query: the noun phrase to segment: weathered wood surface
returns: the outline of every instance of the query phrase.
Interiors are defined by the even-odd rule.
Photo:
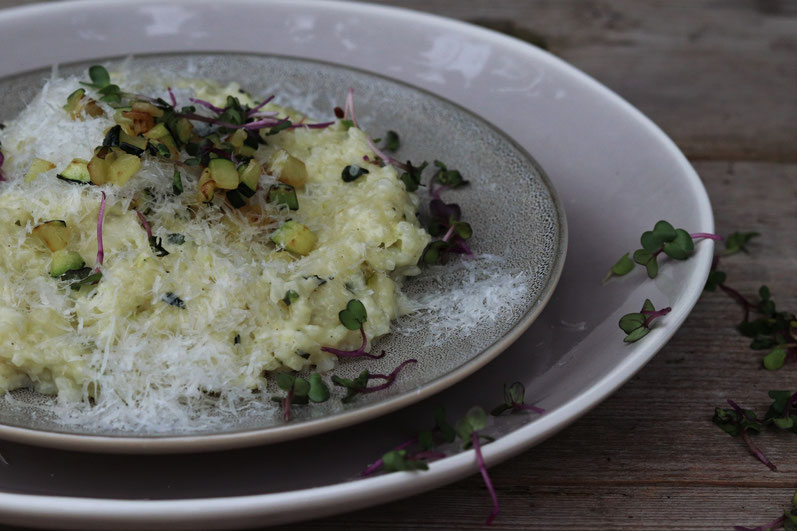
[[[598,0],[516,1],[395,0],[388,3],[475,22],[539,44],[603,82],[646,113],[668,133],[693,162],[707,187],[715,212],[718,233],[755,229],[763,234],[751,247],[753,254],[733,256],[722,263],[730,284],[749,296],[767,282],[781,308],[797,308],[797,48],[797,1]],[[794,366],[772,374],[759,369],[760,358],[732,328],[740,318],[740,310],[722,293],[704,295],[680,331],[655,359],[621,390],[565,431],[522,455],[491,469],[502,512],[492,527],[510,529],[729,529],[734,525],[760,525],[775,519],[787,505],[797,485],[797,442],[792,434],[767,433],[755,439],[781,471],[774,474],[749,455],[743,444],[721,432],[709,421],[714,408],[729,397],[761,412],[768,405],[767,389],[797,389]],[[482,528],[491,503],[479,475],[421,496],[304,525],[308,529]]]
[[[718,233],[755,229],[764,235],[752,244],[753,254],[736,256],[723,262],[731,284],[751,296],[762,282],[769,284],[781,308],[797,308],[797,24],[797,0],[490,0],[393,0],[383,2],[475,22],[539,44],[606,84],[656,121],[691,159],[706,185],[715,210]],[[740,316],[739,309],[723,294],[704,295],[681,330],[654,360],[617,393],[565,431],[525,453],[490,470],[502,507],[494,529],[731,529],[734,524],[760,525],[777,517],[797,487],[797,442],[793,435],[768,433],[755,439],[781,470],[773,474],[749,455],[740,440],[732,440],[709,422],[713,408],[729,396],[758,411],[765,409],[767,389],[797,387],[794,366],[773,374],[759,369],[759,357],[733,329]],[[300,525],[302,529],[481,528],[491,504],[480,477],[474,476],[444,488],[398,502]],[[0,0],[0,8],[25,2]]]

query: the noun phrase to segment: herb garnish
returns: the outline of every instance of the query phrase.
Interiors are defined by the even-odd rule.
[[[670,306],[657,311],[651,301],[646,299],[640,312],[626,314],[619,320],[619,327],[627,334],[623,342],[631,343],[639,340],[650,332],[650,324],[655,318],[667,315],[671,310]]]
[[[732,400],[728,399],[727,401],[731,408],[715,408],[715,412],[712,421],[724,431],[733,437],[741,435],[745,443],[752,454],[773,471],[777,470],[776,466],[764,455],[752,441],[748,432],[760,433],[763,427],[762,423],[757,417],[754,411],[743,409]]]
[[[136,213],[142,226],[145,230],[147,234],[149,244],[154,254],[158,257],[163,257],[170,254],[162,245],[162,238],[156,238],[153,234],[151,228],[144,215],[140,211],[136,210]]]
[[[634,262],[645,267],[648,275],[652,279],[657,277],[659,268],[658,257],[662,252],[672,259],[679,260],[685,260],[694,252],[694,239],[703,239],[722,240],[721,236],[705,233],[696,233],[690,234],[683,229],[676,229],[668,221],[660,220],[655,225],[653,230],[644,232],[640,239],[642,247],[633,252],[633,262],[626,252],[610,269],[603,280],[604,284],[613,276],[622,276],[630,272],[634,267]]]
[[[347,165],[342,171],[341,176],[343,181],[348,183],[353,181],[365,174],[369,174],[369,170],[356,165]]]
[[[368,370],[364,370],[357,378],[353,379],[342,378],[336,375],[332,375],[332,381],[335,385],[343,387],[347,389],[347,394],[342,400],[343,403],[349,403],[360,394],[375,392],[389,387],[393,384],[401,370],[407,365],[413,363],[417,363],[417,359],[410,359],[403,362],[398,366],[389,375],[377,374],[370,374]],[[378,379],[385,380],[384,383],[371,387],[367,386],[368,382],[374,379]]]
[[[93,270],[89,267],[84,267],[82,268],[68,271],[59,277],[61,281],[74,281],[69,284],[69,287],[74,290],[79,290],[81,286],[94,284],[102,278],[102,272],[92,272]]]
[[[321,347],[322,351],[330,353],[340,357],[365,357],[373,359],[379,359],[385,356],[385,350],[379,355],[374,355],[365,351],[367,343],[367,338],[364,329],[364,324],[367,320],[367,313],[363,303],[355,298],[347,302],[347,307],[339,313],[339,319],[342,325],[350,330],[359,330],[362,337],[362,345],[356,350],[347,351],[329,347]]]
[[[299,295],[296,291],[292,290],[288,290],[285,294],[284,298],[281,300],[288,306],[289,306],[294,302],[299,299]]]
[[[396,152],[400,147],[400,139],[398,133],[392,130],[388,130],[385,136],[385,141],[384,145],[382,149],[392,152]]]
[[[181,309],[186,309],[186,304],[182,299],[172,292],[167,292],[162,298],[163,302]]]
[[[531,405],[524,404],[525,386],[520,382],[515,382],[510,385],[504,384],[504,389],[503,393],[504,399],[504,403],[500,404],[491,410],[491,415],[495,416],[499,416],[507,411],[514,413],[526,411],[531,411],[540,414],[546,413],[544,409]]]
[[[320,374],[316,373],[311,374],[309,380],[298,376],[294,373],[276,373],[276,382],[279,388],[287,393],[285,397],[273,396],[271,400],[282,404],[283,417],[286,422],[290,420],[291,416],[291,409],[292,405],[306,405],[311,401],[317,403],[322,403],[329,399],[330,394],[329,389],[321,378]]]
[[[103,231],[103,224],[106,202],[106,196],[104,190],[101,194],[101,202],[98,214],[97,229],[97,242],[98,246],[97,255],[97,264],[95,268],[95,272],[99,271],[100,266],[103,265],[104,255],[104,251],[102,235]]]

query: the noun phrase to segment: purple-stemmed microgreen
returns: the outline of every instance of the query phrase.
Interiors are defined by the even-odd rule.
[[[291,409],[293,405],[305,405],[311,402],[318,403],[322,403],[328,400],[330,396],[329,388],[318,373],[311,373],[309,380],[298,376],[294,373],[278,373],[275,378],[278,387],[287,393],[284,397],[272,396],[272,401],[280,403],[284,421],[288,422],[291,418]]]
[[[5,158],[4,154],[0,150],[0,182],[6,181],[7,180],[2,170],[2,168]]]
[[[140,211],[136,210],[137,216],[148,237],[148,242],[153,253],[158,257],[163,257],[170,254],[162,245],[162,238],[156,237],[153,234],[151,227],[146,218]]]
[[[797,361],[797,317],[794,313],[786,311],[777,311],[776,306],[771,297],[770,289],[765,285],[759,288],[759,300],[754,303],[735,289],[726,284],[727,274],[719,270],[720,255],[714,257],[704,290],[712,292],[720,289],[735,301],[743,309],[743,321],[736,327],[741,334],[752,339],[749,347],[754,350],[768,350],[762,361],[764,367],[768,370],[778,370],[789,361]],[[724,255],[747,251],[746,244],[759,233],[752,232],[742,233],[737,232],[729,237]],[[751,320],[751,312],[755,312],[759,316]]]
[[[339,312],[339,320],[344,327],[350,330],[359,330],[362,338],[362,344],[357,350],[343,350],[330,347],[321,347],[322,351],[330,353],[340,357],[365,357],[373,359],[379,359],[385,356],[385,351],[378,355],[374,355],[366,352],[367,338],[364,329],[364,324],[367,320],[367,312],[362,302],[356,299],[351,299],[347,304],[345,309]]]
[[[762,422],[758,419],[754,411],[742,408],[732,400],[728,399],[727,401],[731,408],[716,408],[712,421],[724,431],[733,437],[741,436],[751,453],[760,461],[773,471],[777,471],[777,467],[773,464],[753,442],[750,436],[750,432],[757,434],[761,432],[763,426]]]
[[[619,322],[619,327],[627,334],[623,341],[627,343],[631,343],[639,340],[650,332],[650,326],[653,320],[668,314],[672,310],[668,306],[657,311],[649,299],[646,299],[640,312],[630,313],[623,316]]]
[[[765,420],[767,424],[772,425],[782,430],[790,431],[797,434],[797,411],[792,410],[797,404],[797,392],[793,393],[786,391],[771,390],[768,394],[773,400],[765,416]]]
[[[481,451],[481,439],[484,438],[492,442],[492,438],[480,434],[479,431],[484,429],[487,424],[487,415],[483,408],[477,406],[470,409],[463,418],[456,423],[455,428],[457,435],[465,442],[464,447],[466,449],[472,446],[475,452],[477,464],[485,484],[492,500],[493,508],[484,525],[490,525],[497,516],[499,511],[499,507],[496,493],[492,485]]]
[[[525,404],[524,400],[525,388],[521,382],[515,382],[510,385],[504,384],[503,394],[504,402],[491,410],[491,415],[498,416],[507,411],[514,413],[529,411],[541,414],[545,413],[545,410],[536,406]]]
[[[349,403],[360,394],[364,394],[382,390],[392,386],[401,370],[407,365],[417,363],[417,359],[410,359],[401,363],[390,373],[386,375],[382,374],[372,374],[367,370],[362,371],[359,376],[354,379],[348,379],[333,375],[331,379],[333,384],[347,389],[347,394],[342,400],[343,403]],[[369,387],[368,382],[375,379],[384,380],[384,382],[378,385]]]
[[[658,256],[663,253],[674,260],[685,260],[693,253],[695,240],[722,240],[721,236],[714,234],[700,232],[691,234],[683,229],[676,229],[668,221],[660,220],[655,225],[653,230],[644,232],[640,239],[642,248],[622,256],[609,270],[601,282],[606,283],[612,276],[624,276],[634,269],[634,263],[644,266],[650,279],[654,279],[658,274],[659,269]]]
[[[796,490],[791,499],[791,509],[784,511],[783,515],[766,524],[752,528],[743,526],[734,526],[734,531],[769,531],[783,527],[785,531],[797,531],[797,492]]]
[[[101,193],[101,201],[98,213],[97,230],[97,251],[96,266],[94,272],[95,273],[99,272],[104,260],[103,231],[103,225],[106,203],[106,195],[103,190]]]

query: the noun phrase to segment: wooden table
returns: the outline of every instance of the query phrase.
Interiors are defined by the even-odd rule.
[[[797,0],[622,0],[492,0],[488,2],[447,0],[393,0],[385,2],[474,22],[538,44],[606,84],[659,124],[693,163],[709,191],[719,234],[756,230],[763,235],[751,244],[751,254],[731,256],[722,263],[730,285],[753,297],[761,283],[769,284],[779,308],[797,311],[797,29]],[[740,309],[721,293],[705,294],[681,329],[656,358],[618,392],[572,426],[542,444],[490,470],[502,510],[492,527],[514,529],[732,529],[732,525],[761,525],[779,516],[797,487],[797,436],[767,432],[754,440],[780,468],[775,474],[749,455],[741,440],[731,438],[711,423],[712,410],[730,397],[763,413],[769,404],[768,389],[797,389],[797,364],[773,373],[760,369],[760,356],[734,328],[741,318]],[[398,502],[301,525],[311,529],[481,528],[490,508],[490,499],[479,475],[449,486]]]
[[[618,0],[490,0],[394,0],[385,2],[474,22],[540,45],[603,82],[648,115],[668,133],[690,159],[706,184],[714,209],[719,234],[751,229],[763,233],[751,246],[751,255],[738,255],[723,261],[729,284],[750,296],[765,282],[782,309],[797,310],[797,202],[797,0]],[[490,470],[502,509],[493,527],[520,529],[731,529],[734,524],[757,525],[773,520],[786,508],[797,484],[797,438],[792,434],[767,433],[755,439],[780,469],[773,473],[749,455],[740,440],[730,438],[710,422],[714,408],[730,397],[759,412],[767,409],[767,389],[797,389],[797,364],[773,373],[760,369],[761,352],[753,352],[733,328],[740,319],[740,310],[722,293],[704,295],[680,331],[655,359],[618,392],[572,426],[541,445]],[[379,507],[303,524],[301,529],[480,528],[490,510],[490,500],[479,475],[435,491]],[[0,0],[2,7],[26,2]]]

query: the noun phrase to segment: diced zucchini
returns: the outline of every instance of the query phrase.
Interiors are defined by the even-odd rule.
[[[123,152],[117,152],[115,160],[111,161],[108,170],[108,181],[119,186],[126,184],[141,168],[141,162],[139,157]]]
[[[100,154],[95,154],[88,164],[88,169],[92,183],[96,185],[103,185],[108,182],[109,170],[110,165],[108,161],[98,155]]]
[[[209,161],[208,167],[212,180],[216,182],[216,187],[227,190],[233,190],[239,187],[239,176],[234,164],[231,160],[224,158],[216,158]]]
[[[212,179],[209,168],[205,168],[202,173],[198,182],[198,196],[200,201],[205,202],[209,202],[213,199],[216,186],[216,182]]]
[[[63,220],[51,220],[38,225],[32,230],[32,234],[42,240],[49,249],[54,252],[66,248],[69,241],[69,230]]]
[[[271,236],[272,241],[285,250],[302,255],[307,255],[314,247],[317,241],[317,237],[309,228],[302,224],[295,221],[287,221],[278,228]]]
[[[232,146],[236,148],[241,148],[244,144],[245,139],[246,141],[247,136],[247,132],[243,129],[238,129],[229,137],[228,141]]]
[[[63,108],[65,110],[69,113],[70,117],[74,120],[78,118],[79,113],[81,109],[80,103],[85,95],[85,89],[79,88],[73,92],[67,97],[67,101]]]
[[[191,137],[193,130],[193,125],[187,118],[181,118],[177,120],[175,127],[177,138],[182,144],[188,143]]]
[[[240,180],[240,184],[238,188],[239,192],[246,197],[252,197],[256,192],[262,169],[256,160],[253,159],[249,161],[247,165],[242,165],[238,167],[238,172]]]
[[[241,156],[246,157],[253,157],[258,149],[245,145],[244,145],[236,149],[236,153]]]
[[[30,182],[37,178],[39,174],[50,170],[56,168],[55,164],[49,161],[39,158],[35,158],[32,162],[25,176],[25,181]]]
[[[137,101],[132,104],[132,110],[139,112],[144,112],[154,117],[160,117],[164,115],[164,111],[149,102]]]
[[[267,201],[286,206],[291,210],[299,210],[299,205],[295,190],[292,186],[284,183],[277,183],[269,188],[267,195]]]
[[[144,137],[151,139],[156,139],[158,140],[166,136],[171,137],[170,133],[164,123],[159,123],[144,133]]]
[[[124,115],[125,111],[126,112],[132,111],[130,107],[124,107],[116,109],[113,116],[115,123],[119,124],[128,135],[133,135],[135,134],[133,130],[134,120]]]
[[[60,179],[75,183],[84,184],[91,182],[91,178],[88,169],[88,161],[78,158],[74,158],[67,167],[57,177]]]
[[[80,255],[80,254],[74,251],[70,251],[65,249],[61,249],[52,253],[52,260],[50,268],[50,275],[53,277],[59,277],[68,271],[82,268],[86,264]]]
[[[279,181],[290,185],[297,189],[303,189],[306,183],[308,177],[306,167],[303,161],[291,155],[283,149],[278,149],[272,156],[268,163],[268,171]]]

